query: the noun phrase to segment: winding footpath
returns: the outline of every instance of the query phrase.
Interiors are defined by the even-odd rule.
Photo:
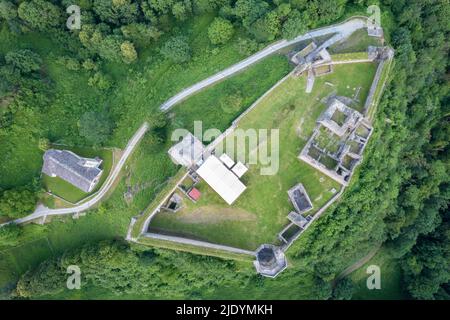
[[[224,70],[181,91],[162,104],[160,108],[163,111],[167,111],[179,102],[211,85],[239,72],[269,56],[270,55],[290,46],[303,41],[320,37],[335,34],[330,38],[321,47],[330,45],[349,36],[355,31],[366,27],[367,18],[363,17],[353,17],[341,23],[317,29],[310,31],[291,40],[281,40],[234,65]],[[148,124],[144,123],[133,136],[129,141],[120,160],[114,168],[101,188],[91,199],[75,207],[56,209],[51,209],[41,205],[36,208],[35,212],[25,217],[8,222],[0,225],[0,227],[12,223],[20,224],[43,218],[44,219],[48,216],[78,213],[88,210],[98,203],[107,193],[118,177],[123,166],[133,151],[148,129]]]
[[[367,19],[363,17],[357,17],[355,18],[351,18],[342,23],[310,31],[291,40],[281,40],[234,65],[220,72],[185,89],[178,93],[162,104],[160,108],[162,111],[166,111],[189,96],[198,92],[205,88],[230,76],[241,71],[246,68],[256,63],[272,54],[292,45],[304,41],[332,34],[336,34],[331,38],[329,39],[322,45],[319,48],[327,47],[340,40],[344,39],[357,30],[367,27],[366,26]]]

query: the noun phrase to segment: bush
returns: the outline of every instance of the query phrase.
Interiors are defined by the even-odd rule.
[[[239,38],[237,46],[238,46],[238,51],[242,54],[246,55],[250,55],[258,50],[258,44],[255,40],[247,38]]]
[[[86,138],[90,142],[94,144],[103,144],[109,137],[112,131],[112,124],[111,120],[105,112],[99,112],[91,111],[85,113],[80,119],[78,123],[79,131],[80,135]]]
[[[5,57],[6,63],[11,65],[18,70],[23,74],[31,73],[31,72],[39,70],[42,63],[40,56],[32,51],[27,49],[22,49],[24,50],[19,50],[8,52]]]
[[[191,58],[191,51],[190,47],[185,38],[181,36],[177,36],[170,39],[166,42],[160,52],[167,58],[177,63],[181,63],[189,61]]]
[[[208,29],[208,35],[211,42],[211,43],[216,44],[223,44],[229,41],[233,35],[234,31],[233,26],[230,21],[227,20],[222,18],[215,18],[214,20]]]
[[[98,72],[88,79],[88,85],[94,87],[95,87],[101,90],[106,90],[110,88],[112,84],[108,77],[107,77],[103,74],[100,72]]]
[[[122,43],[120,47],[122,55],[122,60],[126,63],[128,64],[134,62],[137,58],[137,53],[133,44],[134,43],[128,42],[130,41],[126,41]]]
[[[6,216],[12,218],[19,218],[24,216],[33,212],[36,202],[37,198],[35,193],[27,189],[13,189],[4,191],[0,198],[0,215]]]

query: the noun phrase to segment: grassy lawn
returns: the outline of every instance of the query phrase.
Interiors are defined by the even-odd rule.
[[[42,258],[49,259],[53,254],[52,248],[47,238],[41,238],[33,241],[27,242],[22,245],[5,250],[0,252],[0,300],[2,297],[2,291],[13,286],[18,277],[29,269],[36,266],[36,264],[40,262]]]
[[[370,261],[351,274],[349,276],[354,283],[355,289],[353,296],[353,299],[360,300],[367,300],[384,299],[389,300],[404,299],[408,299],[407,293],[402,290],[402,275],[400,266],[398,261],[389,256],[387,250],[382,248]],[[369,276],[366,272],[368,266],[375,265],[380,267],[381,279],[381,290],[375,290],[377,289],[370,290],[367,288],[366,281]]]
[[[287,190],[299,182],[303,183],[314,205],[313,214],[333,196],[331,189],[340,190],[339,184],[298,159],[297,156],[314,129],[316,119],[326,107],[320,100],[334,90],[340,95],[350,96],[356,86],[361,86],[361,99],[365,99],[372,80],[376,66],[370,63],[336,66],[334,73],[317,79],[311,94],[305,94],[305,78],[296,78],[290,77],[260,102],[258,106],[245,116],[237,127],[243,129],[279,129],[279,170],[273,175],[260,175],[261,164],[250,165],[249,170],[242,179],[247,188],[232,206],[228,206],[207,184],[201,182],[197,187],[202,193],[201,199],[195,204],[185,198],[185,208],[176,213],[158,213],[151,223],[151,230],[164,233],[169,233],[252,250],[257,248],[261,243],[276,242],[276,235],[288,222],[286,215],[293,209],[287,195]],[[257,150],[246,150],[246,155]],[[324,82],[331,82],[335,86],[329,86]],[[259,149],[265,144],[261,143]]]
[[[18,38],[12,37],[7,41],[0,43],[0,52],[5,52],[11,49],[15,41],[38,52],[42,55],[47,71],[56,84],[57,100],[49,108],[47,117],[59,120],[52,123],[49,134],[52,141],[73,145],[83,145],[83,141],[68,140],[68,136],[75,132],[80,114],[71,107],[76,106],[89,110],[95,110],[93,105],[108,105],[113,117],[121,116],[117,122],[115,131],[109,145],[122,147],[146,117],[155,111],[163,101],[183,88],[193,84],[246,57],[237,50],[237,40],[240,35],[238,29],[234,38],[218,50],[208,42],[206,26],[213,20],[212,15],[206,15],[191,22],[182,30],[189,38],[193,52],[193,60],[183,65],[175,64],[165,61],[157,52],[158,48],[170,35],[169,31],[160,43],[154,44],[139,51],[140,61],[132,65],[108,64],[104,66],[117,81],[116,85],[107,96],[96,93],[87,83],[88,76],[84,71],[72,72],[54,62],[54,58],[50,53],[63,55],[60,48],[44,35],[29,33]],[[170,135],[167,143],[155,144],[151,137],[145,136],[125,166],[122,175],[128,178],[119,180],[113,194],[97,208],[88,212],[86,216],[74,221],[71,217],[57,217],[52,219],[52,223],[44,226],[25,225],[21,242],[25,245],[46,237],[51,244],[55,255],[88,244],[95,244],[102,240],[125,236],[131,217],[143,212],[149,204],[166,186],[170,185],[170,178],[177,174],[178,168],[167,158],[167,149],[171,146]],[[228,127],[237,114],[244,110],[291,69],[285,57],[275,55],[266,59],[235,76],[213,86],[175,107],[170,114],[171,121],[168,131],[173,128],[193,126],[193,120],[203,119],[205,124],[222,128]],[[195,99],[204,99],[204,94],[210,95],[211,101],[218,99],[226,87],[233,91],[238,87],[242,98],[240,107],[231,113],[225,113],[220,109],[212,109],[207,112],[198,103],[189,103]],[[0,284],[1,289],[5,283],[12,283],[17,279],[14,275],[22,274],[24,269],[17,270],[11,259],[2,260],[1,270],[13,270],[13,274],[1,273],[6,278]],[[49,257],[38,250],[25,250],[20,254],[32,257],[32,264],[26,265],[33,268]],[[27,158],[34,166],[24,166],[20,169],[33,167],[33,174],[39,175],[42,164],[42,152],[37,152],[35,160]],[[132,202],[126,203],[123,196],[129,186],[138,186],[139,190],[133,197]],[[68,204],[60,203],[55,199],[55,204],[63,206]],[[13,253],[20,248],[9,248]],[[0,32],[8,34],[3,27]],[[15,173],[11,173],[11,177],[17,177]]]
[[[77,148],[69,147],[70,150],[83,157],[100,157],[103,161],[102,165],[103,173],[98,183],[92,192],[87,193],[58,177],[51,177],[43,174],[42,179],[45,189],[57,196],[74,204],[99,190],[102,185],[107,178],[112,167],[114,152],[109,149],[99,149],[76,147]],[[64,147],[59,146],[62,150]]]
[[[382,45],[380,38],[368,36],[366,29],[361,29],[356,31],[347,39],[344,42],[335,44],[330,47],[329,50],[331,53],[345,53],[360,52],[367,51],[367,46],[378,46]]]
[[[55,62],[55,58],[69,53],[48,36],[31,32],[13,36],[3,27],[0,31],[0,52],[4,53],[16,47],[33,49],[43,57],[44,70],[55,85],[55,99],[43,112],[51,125],[45,128],[51,141],[74,145],[85,145],[85,141],[79,137],[77,123],[84,112],[106,108],[114,120],[116,127],[108,145],[122,147],[146,117],[155,112],[161,103],[180,90],[246,57],[236,49],[237,40],[242,33],[237,29],[234,38],[228,43],[218,48],[210,44],[207,35],[207,28],[214,16],[207,14],[185,24],[175,32],[187,36],[192,50],[193,60],[185,64],[172,63],[163,59],[158,50],[172,34],[167,31],[158,43],[152,43],[146,48],[138,48],[140,60],[132,65],[105,63],[100,68],[115,80],[115,86],[105,94],[87,85],[89,74],[84,71],[70,71]],[[177,167],[169,161],[166,153],[171,142],[156,146],[145,138],[125,166],[124,173],[129,179],[120,180],[111,196],[98,207],[77,220],[67,217],[55,217],[48,226],[25,225],[20,247],[0,248],[0,291],[17,280],[17,276],[47,259],[86,244],[96,244],[103,239],[124,238],[131,217],[143,212],[150,202],[171,183],[170,177],[177,175]],[[297,121],[300,130],[288,138],[295,143],[291,147],[287,141],[282,141],[280,148],[289,148],[289,160],[281,164],[280,170],[287,170],[281,178],[261,177],[255,166],[244,177],[244,182],[250,187],[237,203],[241,208],[238,214],[245,214],[244,224],[230,220],[215,222],[208,224],[216,229],[202,230],[210,237],[229,240],[231,236],[239,235],[233,244],[253,247],[263,241],[272,241],[286,220],[289,206],[286,190],[301,178],[317,206],[323,201],[321,188],[316,185],[318,173],[306,168],[292,177],[287,176],[299,166],[298,153],[313,126],[312,122],[291,118],[303,115],[306,120],[317,116],[320,112],[319,102],[312,103],[304,93],[304,79],[299,79],[297,84],[289,82],[294,91],[284,101],[293,100],[296,107],[291,112],[288,107],[273,123],[272,127],[279,127],[284,133],[289,131],[288,127]],[[191,128],[194,120],[202,120],[206,126],[224,129],[230,125],[231,121],[290,70],[286,57],[274,56],[190,98],[170,111],[171,129],[180,127]],[[317,91],[328,90],[351,96],[357,86],[362,86],[361,101],[367,93],[364,83],[370,83],[374,71],[369,63],[335,68],[335,73],[316,79],[313,95],[320,95]],[[21,137],[16,144],[17,153],[23,162],[8,168],[0,178],[1,187],[25,183],[38,176],[42,165],[42,152],[30,146],[38,144],[32,138]],[[303,289],[294,291],[289,269],[274,281],[268,280],[267,291],[264,295],[252,285],[239,292],[225,288],[210,297],[256,297],[259,291],[261,298],[306,295],[312,280],[304,276],[299,277],[295,286]],[[60,298],[71,297],[108,297],[110,293],[93,289],[89,294],[79,291],[62,294]],[[211,199],[211,204],[223,208],[223,202],[206,186],[201,186],[204,200]],[[129,204],[124,201],[123,195],[128,186],[141,186]],[[277,211],[271,213],[257,211],[266,202],[281,201],[269,206]],[[194,232],[196,224],[176,224],[176,228]],[[275,98],[270,96],[271,101],[283,107],[282,97]],[[165,243],[159,245],[152,241],[151,245],[180,250]],[[274,180],[283,182],[281,186],[270,185]],[[336,87],[324,86],[325,81],[331,82]],[[269,121],[272,115],[256,121]],[[261,184],[260,188],[254,182],[256,176]],[[8,153],[0,148],[0,154]],[[273,200],[265,195],[273,196],[277,192]],[[194,233],[200,238],[207,237]]]

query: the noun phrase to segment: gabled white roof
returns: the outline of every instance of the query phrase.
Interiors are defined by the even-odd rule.
[[[243,176],[248,170],[248,169],[243,163],[239,161],[239,162],[235,163],[237,164],[232,168],[232,170],[239,178]]]
[[[204,162],[197,171],[200,177],[213,189],[230,205],[235,201],[246,188],[246,186],[215,156],[211,155]]]
[[[235,162],[225,153],[223,154],[218,158],[229,168],[231,168],[234,164]]]

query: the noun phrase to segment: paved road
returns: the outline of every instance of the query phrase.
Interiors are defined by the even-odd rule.
[[[231,252],[231,253],[242,254],[253,256],[255,255],[255,252],[238,248],[222,245],[212,243],[208,242],[179,237],[153,233],[143,233],[142,236],[159,240],[169,241],[174,242],[181,243],[189,245],[204,247],[209,248],[215,250],[221,250]]]
[[[144,123],[133,136],[129,141],[120,159],[109,175],[105,182],[98,192],[97,192],[93,198],[78,206],[69,208],[53,209],[48,208],[42,205],[38,206],[35,212],[25,217],[13,221],[8,223],[16,223],[18,224],[53,215],[62,215],[86,211],[99,202],[109,190],[118,176],[122,168],[129,157],[148,129],[149,127],[147,123]],[[2,226],[7,224],[3,224]]]
[[[297,37],[292,40],[282,40],[264,49],[234,65],[204,80],[199,82],[194,85],[183,90],[162,104],[159,108],[163,111],[167,111],[173,106],[187,97],[217,82],[238,72],[276,52],[287,47],[302,41],[332,34],[337,34],[330,39],[326,41],[325,46],[330,46],[331,44],[347,37],[355,31],[362,28],[366,27],[366,19],[362,17],[352,18],[342,23],[326,27],[313,30]]]

